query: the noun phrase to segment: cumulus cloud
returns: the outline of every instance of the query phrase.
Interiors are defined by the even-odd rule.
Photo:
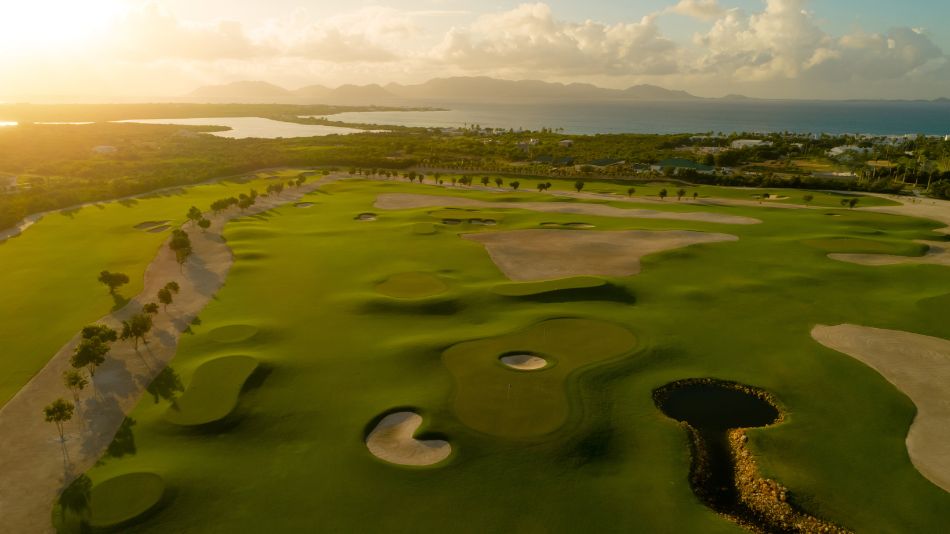
[[[661,35],[653,16],[647,16],[636,22],[609,25],[588,20],[579,24],[556,19],[547,4],[523,4],[512,10],[482,16],[467,28],[452,28],[435,51],[434,58],[469,70],[524,72],[555,74],[661,74],[675,71],[677,45]]]
[[[665,12],[670,13],[676,13],[682,15],[704,20],[709,20],[717,18],[724,14],[725,10],[719,5],[717,0],[680,0],[678,3],[666,9]]]
[[[697,71],[732,76],[739,80],[754,81],[793,79],[828,81],[894,79],[913,73],[930,62],[944,57],[943,52],[921,31],[908,28],[896,28],[882,34],[860,32],[838,37],[827,34],[818,25],[813,14],[806,10],[807,0],[769,0],[763,12],[749,14],[736,10],[730,10],[717,19],[709,31],[696,37],[695,42],[703,50],[696,64]]]

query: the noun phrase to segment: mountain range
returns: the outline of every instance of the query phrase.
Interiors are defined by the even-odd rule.
[[[705,100],[687,92],[667,89],[652,85],[637,85],[624,89],[609,89],[581,83],[562,84],[532,80],[513,81],[484,77],[452,77],[433,79],[421,84],[407,85],[392,83],[382,86],[377,84],[363,85],[344,85],[334,88],[313,84],[292,91],[264,81],[241,81],[227,84],[200,87],[184,97],[188,100],[207,102],[257,103],[313,103],[347,105],[380,105],[437,104],[441,102],[531,101],[621,101],[625,100],[664,101]],[[735,95],[726,98],[747,98]]]

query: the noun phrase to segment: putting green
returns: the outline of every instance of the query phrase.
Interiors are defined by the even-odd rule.
[[[635,347],[636,339],[630,331],[618,325],[590,319],[552,319],[511,334],[460,343],[443,352],[443,361],[456,380],[455,413],[464,424],[487,434],[511,438],[535,437],[556,431],[565,422],[572,407],[567,390],[567,378],[577,369],[622,355]],[[513,371],[500,362],[499,357],[516,353],[534,354],[547,360],[549,366],[542,371],[528,372]]]
[[[148,472],[136,472],[122,475],[103,481],[92,488],[90,499],[90,525],[95,528],[114,528],[128,523],[144,515],[159,505],[165,492],[165,484],[163,478],[157,474]]]
[[[201,365],[195,372],[191,382],[184,394],[165,413],[165,419],[174,424],[182,426],[194,426],[206,424],[221,420],[232,412],[237,404],[240,392],[246,381],[258,366],[257,360],[249,356],[227,356],[212,360]]]
[[[573,289],[585,289],[602,287],[608,284],[605,279],[593,277],[572,277],[538,282],[501,284],[494,287],[492,291],[497,294],[504,296],[525,296],[536,295],[550,292]]]
[[[384,281],[376,285],[375,289],[380,293],[395,298],[423,298],[437,295],[445,292],[449,288],[441,279],[432,274],[424,272],[406,272],[392,275]]]
[[[258,332],[257,327],[241,324],[229,325],[217,328],[208,333],[213,340],[223,343],[235,343],[245,341],[255,336]],[[244,259],[249,259],[245,257]]]

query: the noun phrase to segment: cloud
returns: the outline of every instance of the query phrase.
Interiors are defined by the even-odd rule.
[[[763,12],[747,14],[739,10],[730,10],[717,19],[708,33],[697,35],[694,42],[703,50],[694,67],[697,71],[732,76],[743,81],[791,80],[822,81],[870,80],[893,79],[912,74],[932,61],[945,57],[942,51],[921,31],[908,28],[895,28],[885,33],[854,33],[840,37],[829,35],[819,27],[813,15],[805,9],[807,0],[769,0]]]
[[[223,21],[202,24],[181,21],[160,5],[150,2],[139,8],[130,11],[115,24],[104,44],[110,54],[127,59],[150,60],[165,58],[176,58],[200,60],[231,59],[245,59],[265,55],[271,55],[275,52],[253,42],[247,36],[241,24],[231,21]]]
[[[437,60],[469,70],[500,72],[519,72],[539,74],[660,74],[676,71],[677,45],[661,35],[653,16],[644,17],[638,22],[609,25],[588,20],[581,23],[568,22],[555,19],[548,4],[521,4],[513,10],[481,16],[468,28],[451,28],[433,54]]]
[[[720,6],[717,0],[681,0],[677,4],[666,9],[663,13],[674,13],[703,20],[709,20],[717,18],[725,13],[725,9]]]

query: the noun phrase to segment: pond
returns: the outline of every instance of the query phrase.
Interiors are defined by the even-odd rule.
[[[337,135],[345,135],[369,132],[378,132],[378,130],[366,130],[342,127],[293,123],[258,117],[223,117],[221,118],[189,118],[167,119],[143,119],[115,121],[148,124],[166,124],[188,126],[219,126],[231,128],[227,131],[207,132],[216,136],[236,139],[253,138],[286,138]]]

